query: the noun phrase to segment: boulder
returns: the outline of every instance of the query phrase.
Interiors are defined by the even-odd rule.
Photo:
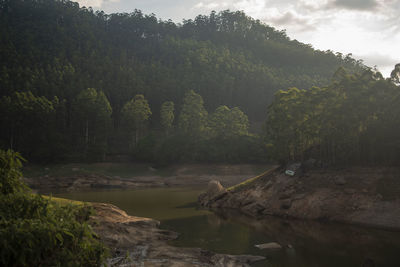
[[[226,189],[222,186],[220,182],[215,180],[213,180],[208,183],[207,194],[212,197],[216,196],[222,193],[225,193],[226,191]]]
[[[227,192],[227,190],[223,187],[219,181],[213,180],[208,183],[208,186],[207,191],[199,196],[199,203],[203,206],[209,206],[212,202],[217,200],[224,196]]]

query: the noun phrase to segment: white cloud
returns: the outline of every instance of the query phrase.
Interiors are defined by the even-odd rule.
[[[86,7],[101,8],[104,4],[108,2],[113,3],[117,3],[121,0],[76,0],[80,5],[81,7],[85,6]]]

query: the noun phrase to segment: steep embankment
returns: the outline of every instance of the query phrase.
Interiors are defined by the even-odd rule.
[[[111,266],[173,266],[177,267],[182,266],[221,266],[244,267],[255,261],[264,259],[265,257],[245,255],[232,255],[218,254],[198,248],[179,248],[168,245],[167,241],[177,238],[178,234],[170,231],[162,230],[158,228],[159,222],[152,219],[130,216],[115,206],[109,204],[91,203],[96,211],[96,215],[92,219],[95,223],[94,228],[104,243],[110,247],[112,256],[108,263]]]
[[[312,170],[300,177],[294,177],[286,176],[282,170],[277,170],[262,177],[249,184],[230,191],[219,188],[214,183],[211,190],[198,198],[201,205],[216,209],[226,208],[237,209],[246,214],[256,217],[265,217],[271,215],[307,219],[316,219],[367,225],[387,228],[400,229],[400,168],[351,168],[340,170]]]

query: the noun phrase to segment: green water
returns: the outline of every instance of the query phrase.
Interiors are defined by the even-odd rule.
[[[216,214],[203,210],[198,210],[195,204],[198,194],[202,193],[202,188],[158,188],[136,190],[74,193],[58,194],[54,196],[84,201],[113,203],[131,215],[150,217],[160,220],[162,228],[172,230],[180,233],[179,238],[171,243],[177,246],[190,247],[199,247],[220,253],[262,255],[268,259],[253,265],[256,266],[297,266],[301,267],[324,266],[332,267],[343,266],[347,267],[361,266],[366,259],[372,259],[376,266],[400,267],[400,232],[395,232],[338,224],[332,224],[273,218],[260,221],[249,218],[232,211],[221,211]],[[265,251],[257,249],[253,245],[276,241],[285,247],[280,250]]]

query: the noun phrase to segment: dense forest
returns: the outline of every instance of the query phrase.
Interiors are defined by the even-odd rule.
[[[185,160],[194,161],[222,161],[227,162],[262,161],[271,156],[292,159],[316,146],[325,147],[323,155],[334,161],[331,150],[342,144],[327,145],[328,139],[317,129],[319,136],[291,131],[303,120],[308,121],[310,114],[296,113],[300,120],[293,124],[291,120],[279,121],[278,116],[293,118],[284,105],[294,109],[285,95],[296,95],[295,101],[301,109],[303,101],[316,101],[320,98],[329,97],[335,86],[343,87],[340,97],[347,98],[348,90],[364,97],[365,86],[349,81],[367,79],[359,73],[372,72],[360,61],[354,60],[351,55],[315,50],[309,45],[290,39],[285,33],[247,16],[242,12],[225,11],[198,16],[193,20],[185,20],[181,23],[159,20],[154,14],[146,15],[138,10],[132,13],[105,14],[66,0],[0,0],[0,128],[0,147],[20,151],[28,160],[38,162],[66,160],[106,160],[121,155],[132,155],[135,159],[157,162],[161,164]],[[374,83],[367,86],[371,92],[380,86],[397,88],[393,83],[382,78],[372,78]],[[340,66],[346,70],[350,78],[330,84],[336,71]],[[304,109],[318,109],[320,114],[328,110],[329,99],[322,99],[328,104],[304,104]],[[282,151],[284,157],[274,153],[280,149],[283,138],[291,138]],[[267,108],[270,103],[266,134],[259,130],[267,115]],[[274,98],[275,92],[294,87],[288,93],[280,91]],[[388,98],[392,91],[384,89]],[[379,116],[377,111],[367,116]],[[284,107],[281,115],[274,114]],[[349,89],[348,85],[362,88]],[[340,120],[338,116],[330,120]],[[309,94],[316,98],[308,99]],[[325,131],[330,132],[329,124]],[[358,127],[367,127],[364,123]]]
[[[391,74],[390,78],[384,79],[380,73],[375,70],[366,70],[360,73],[349,74],[342,68],[338,69],[334,76],[330,85],[325,87],[313,87],[307,90],[301,90],[294,88],[277,92],[273,103],[269,106],[267,122],[266,121],[267,138],[270,144],[270,149],[274,151],[274,157],[284,162],[295,160],[302,160],[312,157],[320,160],[325,164],[334,165],[353,164],[398,164],[400,159],[400,70],[400,64],[397,64]]]

